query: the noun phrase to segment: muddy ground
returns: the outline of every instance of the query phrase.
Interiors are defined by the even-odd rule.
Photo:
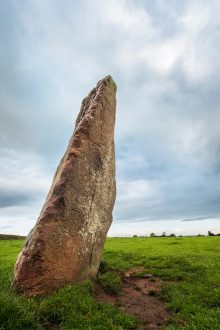
[[[160,279],[154,277],[150,274],[144,274],[140,277],[135,276],[143,270],[139,268],[133,268],[125,273],[121,273],[122,285],[121,292],[117,295],[113,295],[107,294],[104,290],[100,284],[96,284],[95,291],[95,295],[97,300],[105,303],[117,305],[120,309],[127,313],[136,316],[140,320],[140,324],[137,330],[149,330],[162,329],[168,322],[172,315],[165,309],[165,305],[159,298],[159,294],[161,287],[162,283]]]

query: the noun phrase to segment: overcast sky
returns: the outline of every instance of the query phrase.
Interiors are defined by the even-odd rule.
[[[193,233],[206,232],[210,229],[220,232],[220,94],[220,2],[215,0],[165,0],[92,0],[73,1],[69,0],[26,0],[0,0],[0,156],[0,232],[27,234],[36,221],[49,188],[55,170],[67,146],[82,100],[100,79],[110,73],[118,85],[117,100],[117,119],[115,135],[117,165],[117,197],[111,234],[123,234],[159,232]]]

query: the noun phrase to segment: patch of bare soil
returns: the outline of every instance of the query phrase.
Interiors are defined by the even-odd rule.
[[[163,302],[158,297],[162,281],[159,279],[155,278],[150,274],[145,274],[143,273],[142,277],[136,277],[135,275],[142,272],[143,268],[134,268],[125,273],[121,274],[122,280],[122,289],[119,295],[111,295],[104,292],[103,288],[99,285],[96,286],[95,291],[95,295],[97,300],[101,302],[117,305],[122,310],[127,313],[136,316],[140,320],[140,324],[137,330],[151,330],[160,329],[168,322],[171,317],[170,313],[166,310]]]

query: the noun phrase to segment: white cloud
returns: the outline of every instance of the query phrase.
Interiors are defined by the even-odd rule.
[[[102,19],[108,23],[113,25],[119,33],[121,32],[126,34],[126,36],[133,37],[146,37],[154,32],[152,25],[151,18],[145,10],[140,6],[138,6],[129,0],[114,0],[106,2],[99,0],[96,3],[98,9],[102,15]],[[147,30],[147,35],[145,34]]]
[[[202,32],[207,32],[205,31],[211,20],[213,19],[212,6],[210,6],[210,3],[204,2],[193,1],[189,3],[188,4],[185,10],[182,15],[181,17],[180,15],[179,21],[183,26],[187,32],[188,33],[193,34],[197,36]]]
[[[118,202],[124,202],[129,203],[143,200],[144,199],[146,203],[147,203],[153,199],[157,196],[158,198],[158,194],[157,183],[155,182],[144,180],[139,180],[124,181],[118,180],[117,186],[118,194]]]

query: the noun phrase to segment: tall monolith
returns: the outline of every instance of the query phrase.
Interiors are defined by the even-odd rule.
[[[95,277],[100,264],[103,247],[107,233],[112,221],[112,212],[116,196],[115,172],[114,129],[115,121],[116,99],[116,86],[110,75],[101,80],[83,101],[76,122],[75,128],[67,149],[57,169],[49,192],[39,217],[35,226],[28,236],[15,265],[14,277],[12,286],[16,292],[28,296],[49,294],[55,289],[70,283],[78,282]]]

